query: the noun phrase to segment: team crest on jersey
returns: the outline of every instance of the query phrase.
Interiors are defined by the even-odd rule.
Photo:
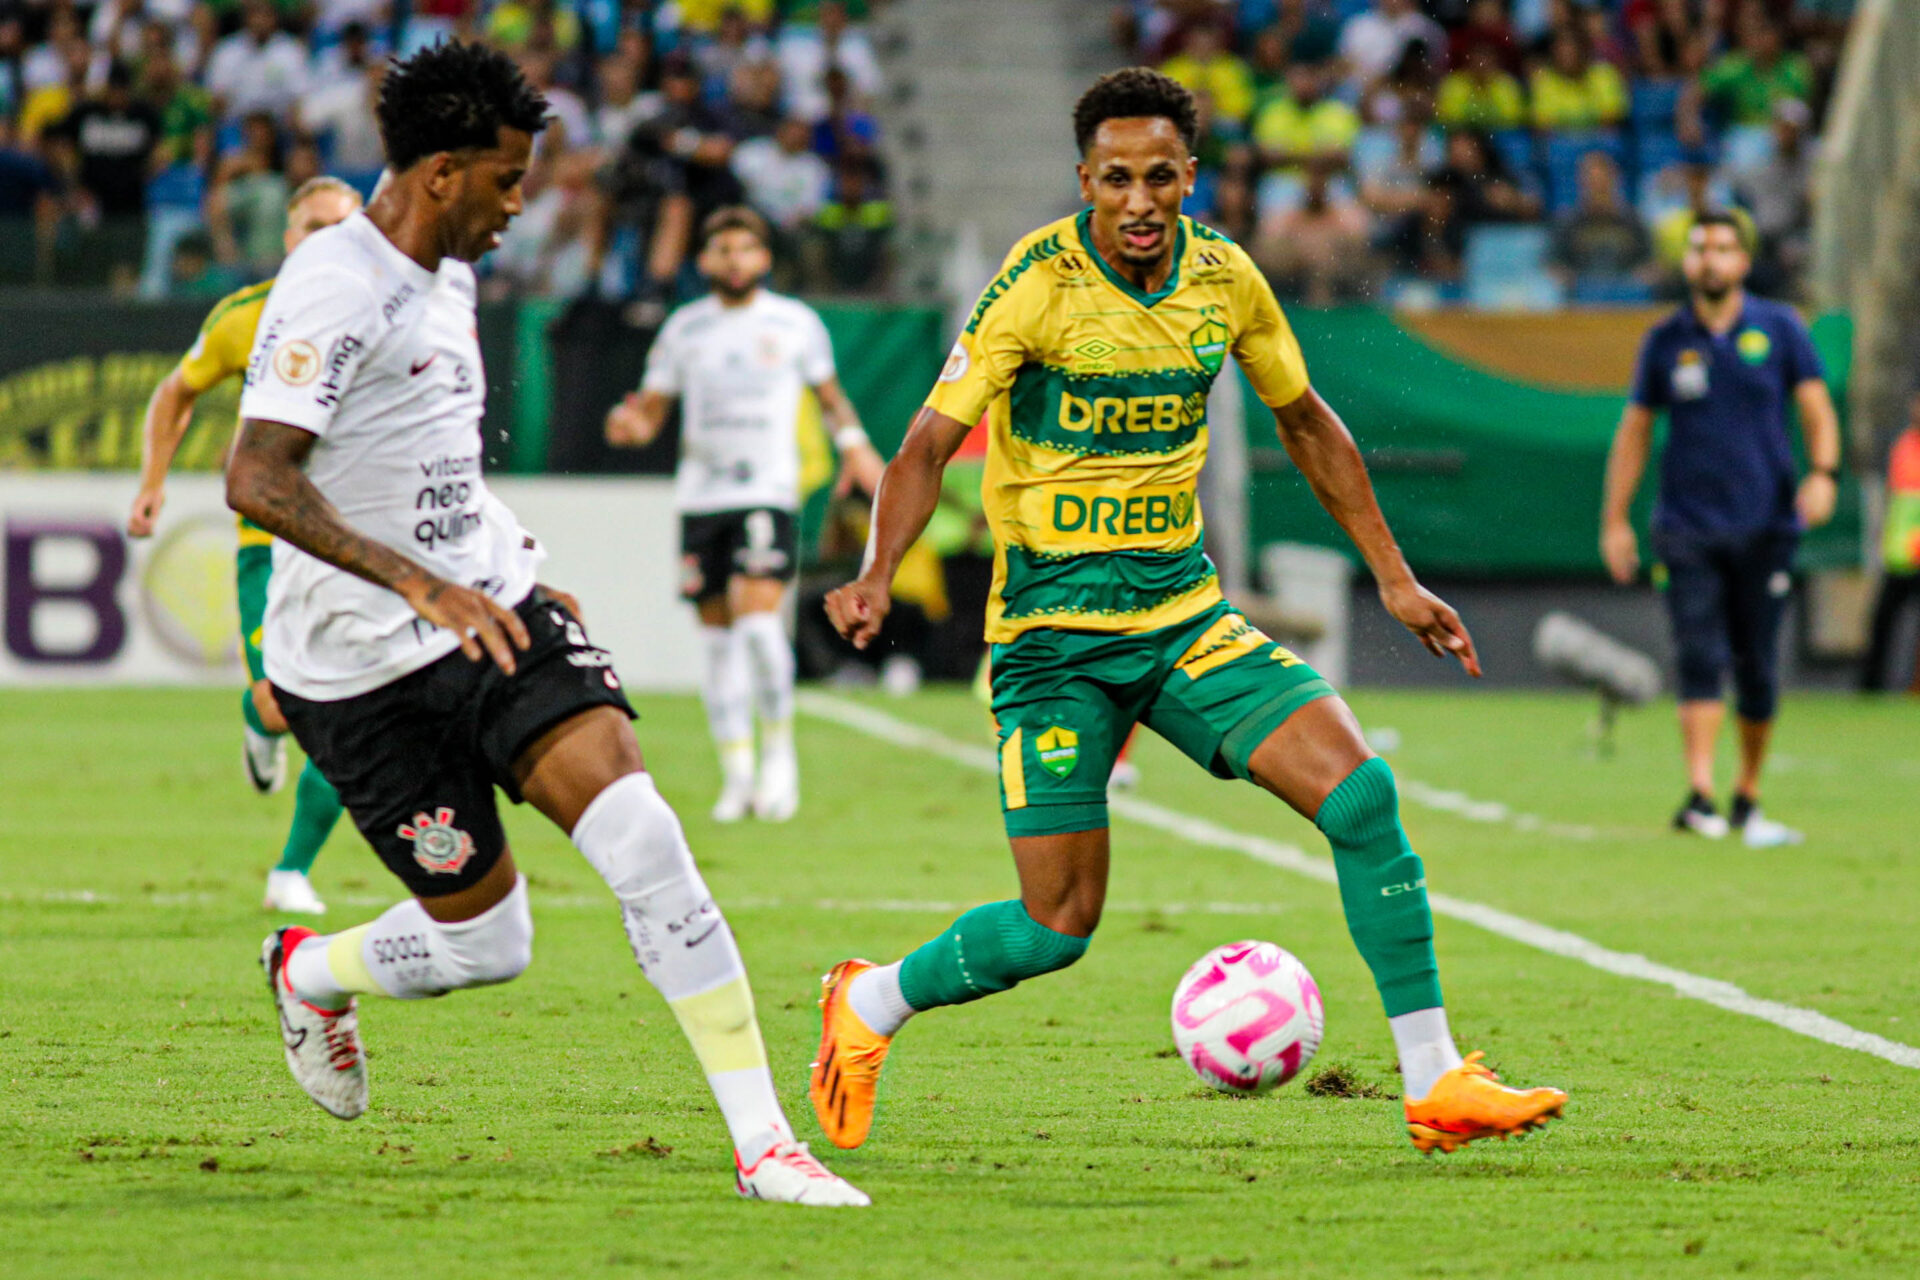
[[[1076,358],[1071,365],[1071,372],[1077,375],[1088,376],[1112,374],[1116,368],[1113,358],[1119,348],[1113,343],[1103,338],[1094,337],[1071,349]]]
[[[453,826],[455,811],[449,807],[441,806],[436,809],[431,820],[425,812],[418,812],[411,823],[403,823],[397,829],[397,835],[414,843],[414,859],[429,873],[453,875],[461,871],[475,853],[475,845],[470,834]]]
[[[1208,319],[1194,329],[1190,337],[1191,348],[1201,367],[1210,375],[1217,375],[1222,367],[1227,349],[1229,334],[1225,325],[1214,319]]]
[[[313,345],[303,340],[293,340],[279,347],[273,358],[273,368],[276,375],[286,384],[292,386],[302,386],[313,381],[320,369],[320,357]]]
[[[1772,343],[1766,332],[1758,328],[1749,328],[1740,333],[1736,341],[1736,346],[1741,359],[1750,365],[1758,365],[1765,362],[1772,350]]]
[[[1228,267],[1228,256],[1221,248],[1211,245],[1202,245],[1190,256],[1188,268],[1190,276],[1196,279],[1206,279],[1217,275]]]
[[[1075,770],[1079,757],[1078,735],[1076,731],[1052,725],[1034,739],[1035,751],[1041,766],[1058,778],[1065,779]]]

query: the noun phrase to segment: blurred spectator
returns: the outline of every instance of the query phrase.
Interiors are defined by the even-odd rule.
[[[697,42],[692,52],[711,96],[720,97],[726,94],[736,72],[744,64],[773,62],[773,46],[766,36],[753,30],[744,14],[736,8],[730,8],[724,15],[715,37]]]
[[[816,215],[808,241],[809,275],[814,287],[842,291],[872,290],[883,286],[890,266],[890,244],[894,220],[892,207],[885,197],[879,167],[871,157],[848,155],[834,165],[834,198]]]
[[[581,23],[575,5],[556,6],[553,0],[502,0],[488,15],[485,30],[488,41],[511,52],[532,48],[563,54],[578,48],[581,40]],[[573,145],[578,145],[581,139],[576,135]]]
[[[148,47],[140,72],[140,95],[158,111],[161,135],[158,162],[161,166],[190,164],[204,168],[212,160],[213,133],[213,100],[205,90],[183,79],[171,46],[163,41]]]
[[[1249,135],[1262,163],[1296,177],[1310,159],[1337,159],[1343,164],[1360,131],[1361,120],[1353,108],[1337,98],[1327,96],[1331,71],[1313,64],[1296,64],[1287,75],[1288,94],[1270,99],[1257,111]]]
[[[1467,6],[1465,23],[1450,34],[1447,63],[1455,70],[1466,67],[1476,52],[1485,51],[1491,53],[1499,69],[1513,76],[1521,68],[1521,50],[1501,0],[1474,0]]]
[[[386,72],[386,61],[376,60],[341,75],[309,93],[301,101],[296,112],[299,130],[325,142],[331,171],[359,189],[364,197],[384,165],[384,153],[375,112],[380,87]]]
[[[95,57],[86,42],[76,35],[36,47],[35,53],[46,50],[51,56],[56,77],[43,82],[42,77],[48,74],[48,68],[30,69],[23,63],[22,79],[30,88],[19,115],[20,134],[23,139],[33,142],[64,119],[85,99]]]
[[[1579,9],[1578,28],[1593,59],[1610,65],[1623,74],[1631,73],[1632,55],[1615,24],[1615,12],[1605,5],[1595,4]]]
[[[1537,219],[1541,213],[1539,200],[1523,190],[1498,153],[1482,134],[1458,130],[1447,137],[1445,163],[1437,176],[1439,181],[1453,192],[1454,215],[1465,224]]]
[[[541,134],[538,144],[540,152],[557,154],[568,149],[590,145],[593,135],[588,109],[579,95],[555,81],[556,54],[548,49],[526,48],[517,55],[516,60],[526,81],[544,96],[549,108],[547,129]]]
[[[302,43],[279,29],[277,16],[270,0],[245,0],[242,9],[242,28],[216,45],[207,64],[205,82],[225,118],[231,120],[264,110],[276,119],[284,117],[307,86],[306,55]]]
[[[1384,129],[1386,144],[1355,149],[1355,166],[1361,200],[1372,213],[1396,222],[1421,209],[1426,202],[1430,176],[1442,167],[1445,149],[1439,137],[1426,121],[1410,114]]]
[[[511,290],[537,297],[574,297],[589,286],[590,236],[594,203],[592,152],[578,148],[552,160],[537,161],[527,176],[525,209],[503,238],[502,246],[488,259],[491,269],[486,288],[489,297]]]
[[[1808,100],[1814,86],[1806,56],[1785,47],[1782,30],[1759,9],[1747,7],[1740,25],[1740,48],[1713,61],[1697,80],[1697,99],[1728,125],[1769,125],[1775,103],[1783,99]]]
[[[1347,68],[1350,88],[1357,92],[1392,73],[1416,47],[1422,50],[1428,64],[1437,65],[1444,56],[1447,45],[1445,32],[1439,25],[1419,12],[1414,0],[1373,0],[1372,9],[1349,18],[1342,28],[1338,50]]]
[[[777,64],[751,61],[736,68],[725,109],[730,128],[737,138],[765,137],[773,134],[784,117],[780,109],[781,91],[780,73]]]
[[[131,69],[116,61],[108,70],[104,91],[99,98],[81,103],[56,129],[81,213],[81,234],[76,256],[76,283],[108,284],[120,292],[132,289],[144,253],[148,180],[161,137],[160,119],[153,107],[133,95]]]
[[[11,285],[50,281],[55,227],[59,214],[60,179],[56,173],[35,150],[21,146],[11,122],[0,116],[0,281]]]
[[[74,10],[63,6],[53,9],[47,20],[44,39],[28,50],[21,60],[19,73],[24,97],[44,88],[65,87],[78,92],[85,88],[85,79],[76,82],[72,73],[77,61],[83,73],[89,68],[93,55]]]
[[[25,51],[25,36],[22,24],[17,14],[0,10],[0,120],[9,121],[14,119],[24,101],[25,93],[20,64]]]
[[[1901,619],[1910,602],[1920,603],[1920,395],[1909,399],[1907,425],[1895,439],[1888,457],[1886,497],[1882,519],[1881,554],[1882,577],[1870,623],[1868,648],[1862,664],[1860,688],[1866,692],[1885,692],[1898,677],[1888,671]],[[1915,655],[1908,692],[1920,695],[1920,653]]]
[[[236,273],[218,263],[214,251],[212,237],[203,229],[182,237],[175,245],[170,262],[167,293],[174,297],[210,299],[222,297],[242,282]]]
[[[1603,151],[1590,151],[1579,162],[1579,196],[1577,206],[1556,226],[1550,258],[1569,284],[1580,282],[1651,284],[1651,240],[1637,216],[1623,199],[1621,174],[1615,161]]]
[[[781,29],[778,46],[778,59],[787,98],[787,111],[811,122],[826,116],[830,106],[829,72],[841,70],[858,93],[867,99],[881,92],[883,81],[876,57],[865,32],[850,24],[846,4],[839,0],[819,0],[813,23],[790,21]]]
[[[207,201],[208,222],[218,262],[239,272],[244,279],[263,279],[275,270],[283,251],[282,237],[289,186],[285,150],[272,113],[262,110],[249,113],[241,122],[241,144],[220,159]]]
[[[1465,65],[1445,76],[1439,87],[1436,108],[1439,121],[1448,127],[1488,131],[1521,127],[1526,121],[1526,101],[1519,81],[1502,69],[1495,49],[1486,43],[1472,46],[1466,57]]]
[[[1280,0],[1278,18],[1273,28],[1284,40],[1289,58],[1294,61],[1317,63],[1326,61],[1338,55],[1342,23],[1338,0]]]
[[[1652,79],[1671,79],[1686,71],[1689,50],[1697,49],[1705,38],[1696,26],[1689,0],[1628,0],[1624,13],[1624,23],[1634,42],[1635,62],[1640,75]]]
[[[663,110],[665,100],[658,92],[640,92],[641,68],[631,57],[614,54],[601,59],[597,65],[596,102],[592,118],[592,140],[596,146],[605,149],[616,149],[624,145],[634,128]]]
[[[1167,60],[1159,70],[1195,92],[1205,92],[1211,96],[1217,118],[1244,124],[1255,106],[1255,86],[1252,72],[1247,63],[1229,49],[1224,31],[1215,25],[1196,27],[1188,36],[1185,49]]]
[[[729,11],[738,11],[756,28],[764,29],[771,24],[776,8],[775,0],[679,0],[677,7],[681,31],[703,36],[716,34]]]
[[[1398,263],[1403,269],[1425,280],[1443,284],[1457,283],[1461,278],[1467,225],[1460,215],[1457,189],[1443,173],[1437,173],[1429,179],[1426,197],[1415,214],[1404,221],[1392,243]]]
[[[1732,185],[1736,199],[1751,212],[1760,243],[1754,271],[1756,291],[1768,293],[1788,292],[1788,286],[1807,261],[1815,149],[1809,135],[1812,114],[1805,104],[1789,97],[1775,104],[1771,145],[1764,161],[1735,174]]]
[[[398,54],[404,56],[442,40],[454,38],[464,32],[470,32],[478,16],[479,0],[409,0],[410,8],[404,28],[404,38]]]
[[[1250,46],[1247,62],[1253,88],[1255,110],[1271,96],[1285,93],[1285,79],[1287,71],[1294,60],[1283,30],[1278,25],[1265,28],[1255,35]]]
[[[1533,71],[1531,87],[1534,126],[1545,131],[1577,131],[1614,126],[1625,117],[1628,107],[1627,87],[1618,69],[1611,64],[1593,59],[1584,34],[1577,27],[1564,27],[1554,33],[1549,44],[1549,62]]]
[[[748,202],[765,216],[784,240],[814,218],[826,204],[833,176],[825,160],[810,149],[811,131],[806,122],[794,116],[783,121],[774,137],[744,141],[733,151],[732,169],[743,185]]]
[[[314,89],[328,86],[340,79],[358,79],[370,64],[385,61],[377,52],[371,29],[364,21],[355,20],[347,23],[340,29],[338,41],[317,53],[311,60],[309,85]]]
[[[1730,192],[1716,191],[1712,167],[1702,160],[1688,160],[1659,176],[1662,182],[1670,182],[1677,177],[1681,187],[1680,199],[1659,216],[1652,228],[1656,260],[1664,293],[1674,297],[1685,296],[1685,284],[1680,272],[1689,234],[1697,217],[1711,209],[1726,209],[1731,203]],[[1757,252],[1752,217],[1745,209],[1736,207],[1729,210],[1740,224],[1742,238],[1750,254]]]
[[[1324,161],[1307,166],[1304,197],[1299,205],[1262,219],[1251,250],[1256,261],[1281,287],[1311,306],[1330,306],[1340,297],[1358,295],[1373,273],[1367,248],[1372,223],[1364,207],[1330,186],[1332,167]]]
[[[867,111],[857,98],[851,77],[837,67],[828,72],[826,79],[829,107],[825,115],[814,125],[812,147],[833,164],[846,155],[871,156],[878,142],[879,128],[877,119]]]

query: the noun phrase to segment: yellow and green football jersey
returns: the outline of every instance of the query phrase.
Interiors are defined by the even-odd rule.
[[[194,343],[179,364],[180,375],[189,389],[199,395],[229,377],[245,374],[264,304],[273,283],[271,279],[228,294],[213,307],[202,325]],[[239,519],[240,546],[269,546],[273,536],[243,517]]]
[[[985,638],[999,644],[1038,627],[1134,634],[1184,622],[1221,601],[1216,572],[1203,550],[1196,484],[1207,450],[1206,399],[1227,354],[1232,353],[1262,400],[1273,407],[1293,402],[1309,385],[1299,345],[1264,277],[1238,245],[1188,218],[1179,219],[1172,272],[1160,291],[1145,294],[1114,271],[1093,248],[1089,209],[1033,232],[1017,244],[975,307],[926,405],[969,424],[989,414],[989,441],[982,497],[997,549]]]

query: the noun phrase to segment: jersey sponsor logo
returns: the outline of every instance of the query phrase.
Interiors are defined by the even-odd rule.
[[[1086,276],[1091,270],[1091,265],[1086,255],[1080,252],[1070,250],[1060,254],[1049,262],[1054,275],[1067,280],[1074,280]]]
[[[1209,375],[1217,375],[1222,368],[1228,345],[1229,334],[1225,325],[1214,319],[1207,319],[1192,331],[1189,344],[1197,361]]]
[[[381,309],[383,321],[391,324],[402,307],[416,295],[413,284],[408,283],[403,285],[383,302]]]
[[[1697,400],[1705,397],[1709,390],[1709,379],[1706,363],[1699,352],[1690,348],[1680,351],[1671,375],[1671,387],[1673,398],[1680,400]]]
[[[1068,432],[1123,433],[1171,432],[1205,421],[1206,397],[1200,392],[1146,396],[1082,398],[1063,391],[1060,400],[1057,424]]]
[[[338,405],[343,386],[343,378],[347,365],[364,344],[353,335],[342,334],[330,346],[326,362],[326,375],[320,385],[320,393],[314,398],[322,407],[332,408]]]
[[[1736,348],[1742,360],[1749,365],[1760,365],[1768,359],[1772,350],[1772,342],[1767,333],[1761,329],[1750,327],[1739,334],[1736,340]]]
[[[1034,740],[1035,755],[1042,767],[1057,778],[1064,779],[1073,773],[1079,761],[1079,740],[1077,732],[1060,726],[1052,726],[1039,733]]]
[[[1197,508],[1194,493],[1188,489],[1154,492],[1105,491],[1090,487],[1078,491],[1058,490],[1052,493],[1051,514],[1053,531],[1063,533],[1107,534],[1118,537],[1165,534],[1191,528]]]
[[[1238,613],[1229,613],[1215,621],[1187,650],[1175,664],[1175,669],[1186,674],[1190,680],[1197,680],[1211,671],[1238,658],[1252,654],[1273,641]]]
[[[413,841],[415,859],[429,874],[457,875],[469,862],[475,851],[475,844],[470,834],[453,826],[456,813],[451,807],[439,806],[431,818],[424,812],[417,812],[411,823],[403,823],[396,829],[400,838]]]
[[[1188,271],[1190,278],[1197,280],[1215,278],[1228,267],[1228,255],[1220,248],[1213,245],[1201,245],[1188,259]]]
[[[279,347],[272,359],[272,369],[280,380],[290,386],[303,386],[313,381],[319,372],[321,364],[319,354],[312,344],[304,340],[292,340]]]
[[[950,352],[937,381],[944,383],[957,382],[964,377],[970,366],[970,358],[963,342],[957,340]]]
[[[1090,376],[1112,374],[1117,369],[1113,358],[1119,350],[1117,345],[1103,338],[1096,337],[1081,343],[1072,349],[1072,355],[1077,358],[1071,362],[1070,371],[1075,375]]]

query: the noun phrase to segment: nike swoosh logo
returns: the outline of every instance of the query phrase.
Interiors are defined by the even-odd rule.
[[[308,1035],[308,1030],[304,1028],[294,1028],[282,1010],[281,1019],[282,1023],[283,1041],[287,1049],[295,1051],[302,1047]]]
[[[427,368],[437,357],[438,353],[436,352],[423,361],[415,363],[410,366],[410,376],[417,375]]]
[[[709,928],[696,938],[689,939],[685,944],[687,948],[691,949],[710,936],[720,927],[720,921],[715,921]]]

